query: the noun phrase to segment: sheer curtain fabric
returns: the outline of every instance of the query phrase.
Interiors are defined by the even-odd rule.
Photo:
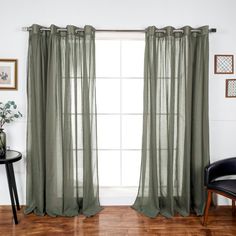
[[[52,25],[49,31],[42,31],[40,25],[33,25],[29,35],[28,62],[28,82],[27,86],[28,106],[27,159],[27,202],[26,213],[34,212],[39,215],[47,214],[54,216],[58,215],[73,216],[82,213],[87,216],[95,215],[101,209],[98,194],[97,152],[95,78],[95,30],[90,26],[85,26],[84,31],[79,31],[73,26],[67,26],[67,31],[57,31],[58,27]]]
[[[200,216],[203,212],[205,197],[205,193],[203,180],[204,174],[203,169],[209,161],[208,94],[208,26],[198,28],[199,32],[191,32],[191,27],[186,27],[182,28],[183,32],[174,32],[172,27],[164,27],[165,33],[157,32],[154,26],[147,28],[146,37],[144,75],[144,103],[143,126],[142,151],[141,171],[138,195],[133,207],[140,212],[150,217],[154,217],[159,213],[167,217],[171,217],[177,212],[184,216],[189,215],[192,209]]]

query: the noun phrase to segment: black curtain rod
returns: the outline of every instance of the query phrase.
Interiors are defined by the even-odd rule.
[[[146,32],[146,30],[138,29],[95,29],[96,32],[133,32],[142,33]],[[22,31],[29,31],[33,29],[30,27],[24,27],[23,26]],[[209,31],[209,33],[213,33],[217,32],[217,29],[215,28],[210,28]],[[49,31],[52,29],[44,27],[43,27],[39,30],[45,31]],[[58,31],[67,31],[67,28],[58,28]],[[173,30],[173,32],[183,32],[183,30],[181,29],[175,29],[177,30]],[[201,32],[201,30],[195,29],[190,30],[193,32]],[[157,32],[164,33],[165,33],[165,30],[158,30],[157,28]],[[85,29],[79,28],[75,31],[82,31]]]

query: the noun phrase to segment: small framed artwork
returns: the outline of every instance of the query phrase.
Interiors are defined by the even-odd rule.
[[[234,56],[232,55],[215,55],[214,62],[214,73],[217,74],[233,74],[234,72]]]
[[[236,79],[226,79],[226,98],[236,98]]]
[[[17,59],[0,59],[0,90],[17,90]]]

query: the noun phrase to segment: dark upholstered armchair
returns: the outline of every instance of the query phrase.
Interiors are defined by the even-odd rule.
[[[212,193],[220,194],[221,195],[228,198],[232,199],[232,206],[233,214],[235,214],[236,189],[236,178],[229,177],[236,174],[236,157],[232,158],[224,159],[213,163],[206,167],[205,170],[205,185],[207,189],[207,195],[208,193],[207,202],[205,208],[203,223],[203,225],[206,225],[207,221],[208,213],[211,202],[212,197]]]

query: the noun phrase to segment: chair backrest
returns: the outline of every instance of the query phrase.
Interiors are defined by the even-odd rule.
[[[205,168],[205,186],[213,180],[220,177],[231,175],[236,175],[236,157],[231,157],[233,158],[229,158],[217,161],[213,163],[212,163]]]

